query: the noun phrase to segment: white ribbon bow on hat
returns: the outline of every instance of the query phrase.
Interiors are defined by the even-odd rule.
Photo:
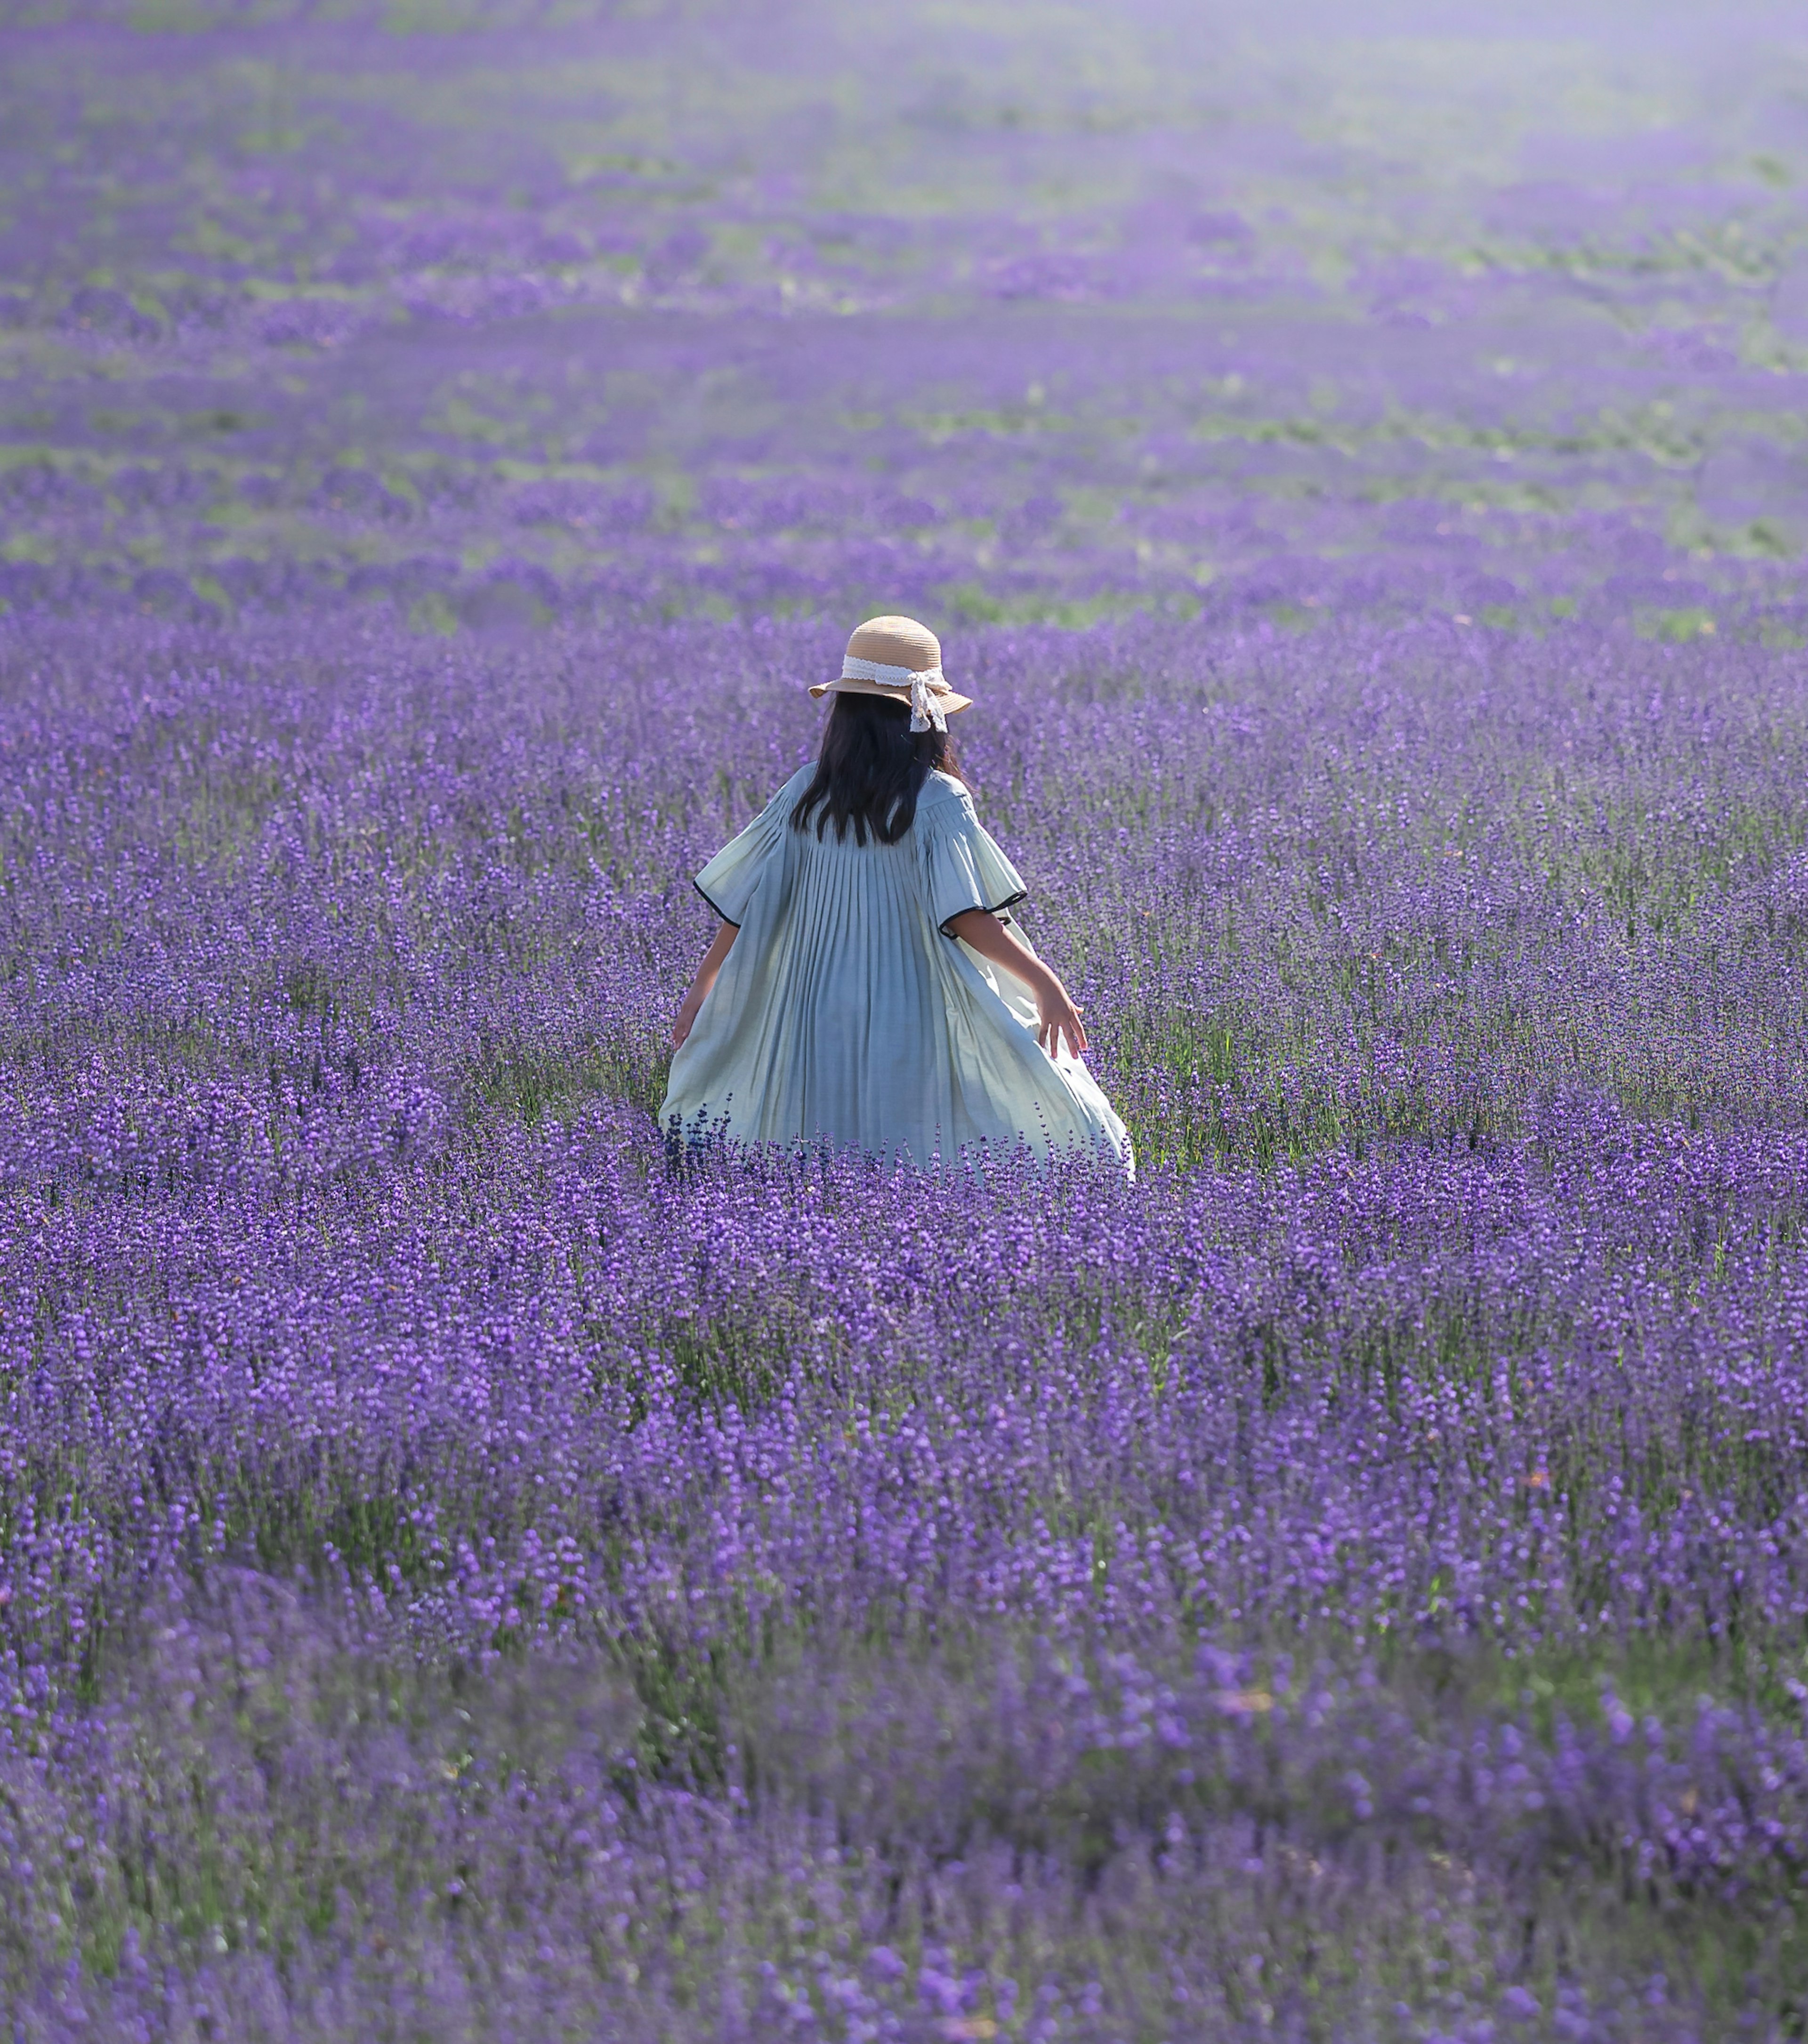
[[[946,685],[940,667],[918,670],[867,660],[846,655],[841,678],[909,686],[912,714],[910,728],[913,733],[934,729],[946,732],[946,717],[935,700],[935,689]]]

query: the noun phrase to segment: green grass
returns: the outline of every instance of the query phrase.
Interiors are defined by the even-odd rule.
[[[466,1077],[470,1113],[527,1125],[571,1119],[600,1095],[624,1101],[654,1119],[665,1095],[671,1055],[670,1047],[647,1043],[638,1034],[622,1031],[578,1048],[524,1043],[496,1048],[481,1055]]]

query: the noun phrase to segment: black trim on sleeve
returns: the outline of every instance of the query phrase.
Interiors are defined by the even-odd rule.
[[[955,916],[969,912],[970,909],[984,907],[986,912],[1003,916],[1007,924],[1011,919],[1004,912],[1027,897],[1027,889],[1020,889],[995,905],[973,904],[954,912]],[[954,940],[958,940],[957,935],[948,926],[953,917],[945,918],[939,926],[941,934]]]
[[[720,920],[731,928],[739,929],[742,925],[726,916],[694,878],[692,885],[701,897],[717,916]]]

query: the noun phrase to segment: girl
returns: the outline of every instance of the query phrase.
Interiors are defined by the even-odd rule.
[[[978,822],[946,733],[946,717],[969,705],[944,679],[936,636],[909,618],[880,617],[862,625],[850,639],[840,678],[812,686],[811,695],[835,697],[818,760],[797,771],[755,820],[704,867],[694,883],[721,920],[671,1032],[675,1050],[662,1123],[689,1139],[719,1133],[739,1143],[819,1139],[923,1167],[969,1150],[1104,1151],[1130,1170],[1126,1129],[1077,1056],[1087,1046],[1081,1017],[1058,978],[1013,931],[1007,911],[1026,893],[1016,871]]]

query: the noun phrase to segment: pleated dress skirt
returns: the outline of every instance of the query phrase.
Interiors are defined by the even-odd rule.
[[[1131,1155],[1125,1128],[1084,1064],[1068,1052],[1053,1058],[1037,1042],[1035,1006],[1021,982],[993,969],[947,930],[950,920],[970,908],[1006,913],[1027,892],[1011,862],[979,824],[966,789],[950,776],[932,774],[920,797],[912,827],[895,845],[854,839],[789,828],[790,815],[815,770],[807,765],[696,878],[700,893],[739,933],[672,1066],[661,1123],[679,1143],[824,1144],[924,1169],[1001,1159],[1023,1147],[1039,1158],[1073,1152],[1129,1173]]]

